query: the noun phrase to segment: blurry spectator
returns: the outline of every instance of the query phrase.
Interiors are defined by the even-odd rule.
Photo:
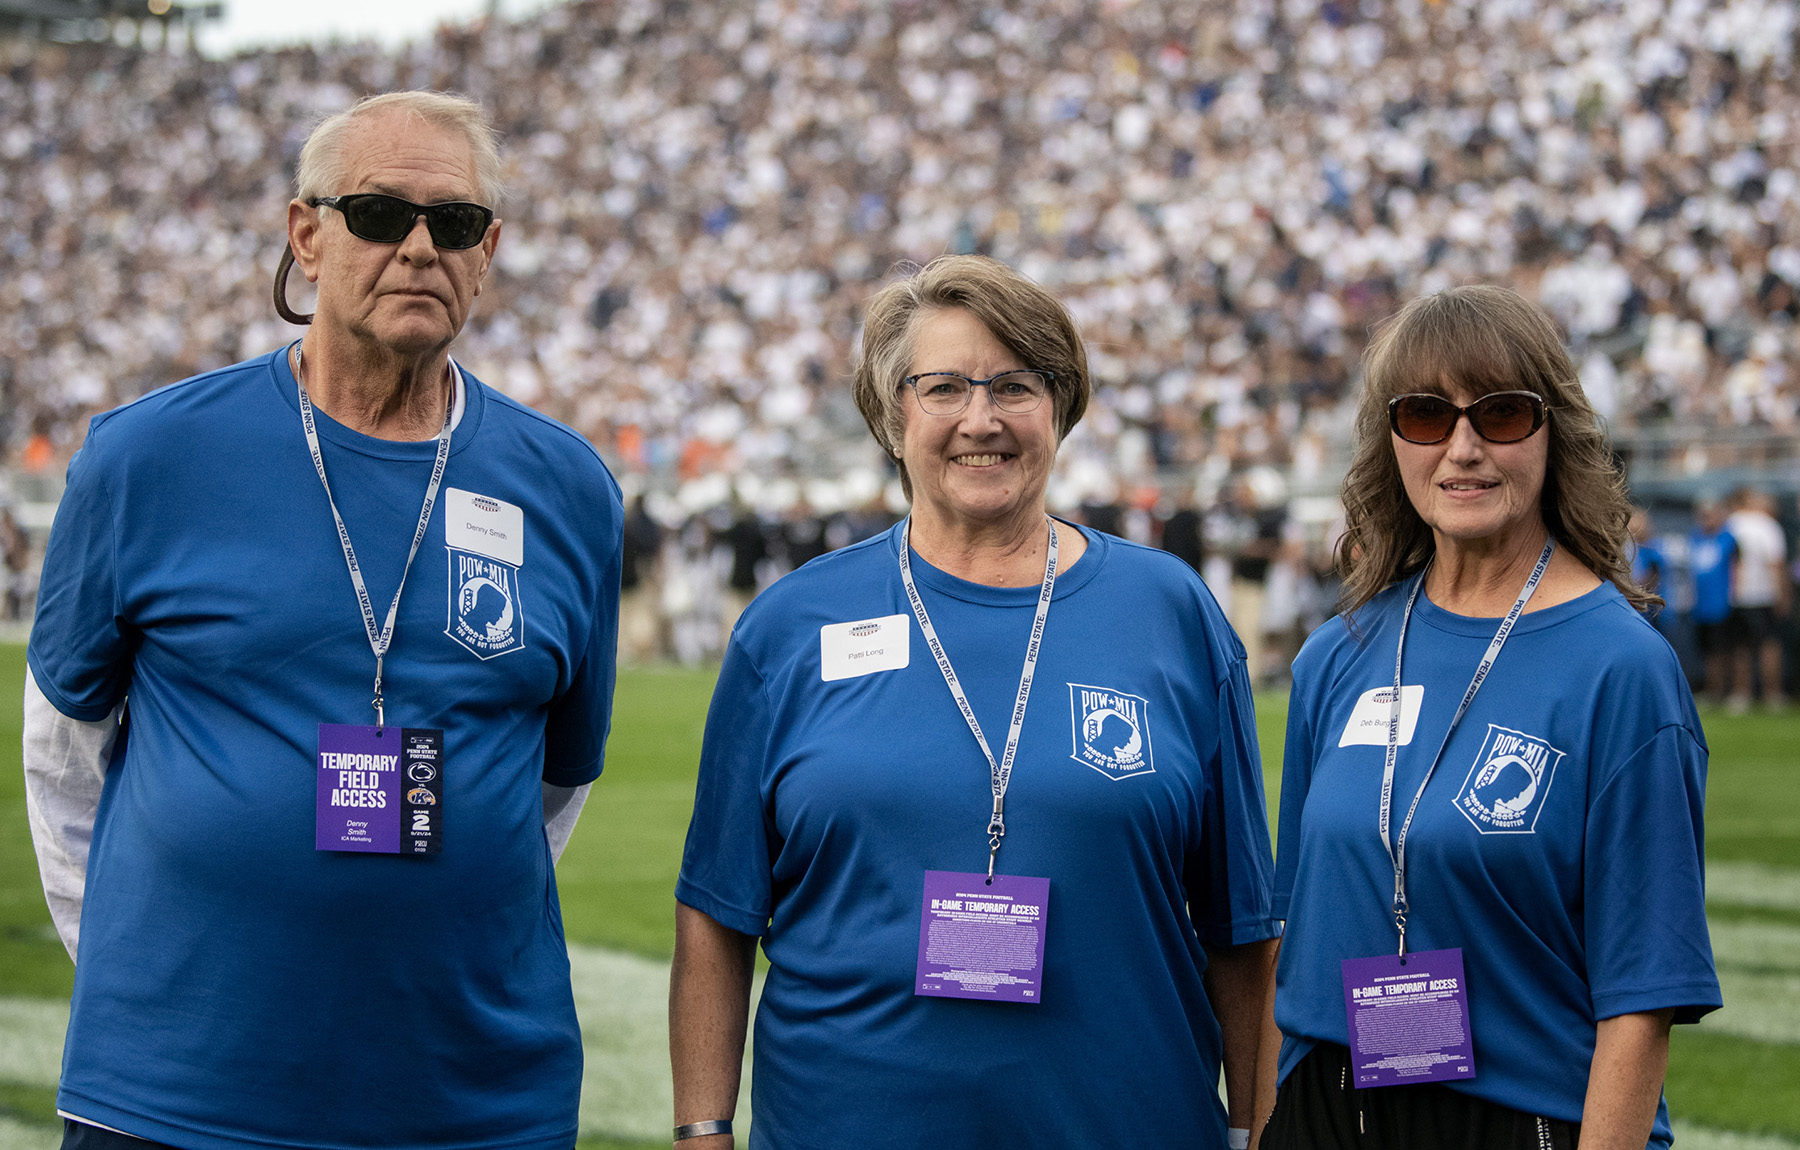
[[[1661,595],[1667,561],[1654,538],[1652,521],[1647,508],[1634,506],[1629,520],[1627,549],[1631,562],[1631,577],[1638,585],[1651,593]]]
[[[24,610],[28,597],[28,569],[30,557],[30,540],[25,530],[16,520],[10,507],[0,505],[0,578],[4,579],[4,618],[10,621],[20,621],[24,616]]]
[[[1712,702],[1722,702],[1729,685],[1733,651],[1731,615],[1731,587],[1738,554],[1737,543],[1725,529],[1726,511],[1716,500],[1706,499],[1696,505],[1696,524],[1688,540],[1689,567],[1695,596],[1691,610],[1697,644],[1704,663],[1704,695]]]
[[[759,591],[762,567],[770,557],[766,528],[754,511],[741,505],[732,513],[726,528],[718,534],[717,540],[729,554],[729,570],[719,616],[720,650],[727,643],[738,617]]]
[[[780,530],[785,550],[788,570],[794,570],[831,549],[827,539],[825,523],[803,499],[786,516]]]
[[[1783,706],[1781,628],[1790,610],[1790,589],[1787,574],[1787,540],[1774,514],[1773,500],[1760,491],[1744,487],[1733,494],[1731,515],[1725,520],[1725,528],[1737,546],[1737,561],[1732,585],[1733,683],[1729,706],[1739,714],[1751,706],[1753,680],[1760,678],[1762,703],[1772,709]]]
[[[1197,572],[1203,573],[1203,548],[1201,518],[1191,486],[1185,485],[1178,489],[1175,508],[1164,522],[1162,529],[1161,548],[1180,558]]]
[[[1793,119],[1795,6],[1766,0],[1645,6],[1236,0],[1200,7],[1156,0],[1115,7],[1051,0],[1010,5],[721,3],[657,6],[582,0],[514,21],[493,17],[391,50],[355,43],[254,52],[218,61],[113,42],[11,49],[1,65],[0,359],[15,371],[14,456],[43,469],[76,447],[86,417],[167,378],[225,364],[286,335],[261,297],[279,251],[264,238],[286,203],[276,177],[296,146],[283,127],[352,93],[422,84],[459,89],[489,104],[514,147],[507,243],[463,350],[472,369],[590,435],[610,461],[666,487],[695,476],[813,474],[874,465],[824,386],[847,368],[861,302],[896,260],[975,249],[1009,260],[1066,298],[1095,351],[1096,409],[1061,454],[1061,473],[1135,483],[1219,459],[1230,471],[1263,464],[1318,474],[1323,415],[1341,400],[1368,325],[1410,295],[1474,278],[1507,282],[1553,307],[1611,391],[1616,428],[1663,421],[1781,426],[1795,419],[1794,284],[1800,284],[1800,130]]]
[[[647,512],[643,494],[633,497],[624,524],[621,581],[619,653],[621,660],[630,663],[650,661],[661,655],[662,647],[658,618],[660,593],[656,577],[656,567],[661,548],[662,528]]]

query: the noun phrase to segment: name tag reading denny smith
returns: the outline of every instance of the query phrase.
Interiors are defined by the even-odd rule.
[[[877,672],[905,668],[910,664],[911,616],[903,613],[883,617],[822,626],[820,632],[821,680],[827,682],[866,675]]]

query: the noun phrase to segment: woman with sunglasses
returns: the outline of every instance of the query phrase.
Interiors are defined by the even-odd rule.
[[[1247,1143],[1259,1026],[1271,973],[1270,858],[1245,654],[1198,577],[1180,559],[1048,517],[1045,490],[1058,444],[1082,414],[1090,394],[1085,350],[1067,310],[1037,284],[986,257],[951,256],[889,285],[871,299],[853,392],[874,437],[898,465],[912,514],[891,532],[814,560],[757,597],[734,628],[707,724],[694,813],[681,872],[671,1012],[677,1139],[695,1150],[730,1145],[757,938],[770,961],[755,1030],[751,1145],[775,1149],[1176,1146],[1221,1150]],[[1223,1061],[1231,1104],[1218,1096]]]
[[[1595,415],[1550,320],[1510,290],[1474,285],[1413,301],[1379,331],[1367,353],[1356,453],[1344,485],[1343,613],[1313,634],[1294,665],[1279,826],[1277,914],[1286,919],[1272,1020],[1281,1032],[1263,1042],[1264,1082],[1281,1082],[1263,1148],[1571,1147],[1639,1150],[1671,1141],[1661,1090],[1671,1022],[1691,1022],[1720,1004],[1702,904],[1702,802],[1707,753],[1690,694],[1672,650],[1640,612],[1655,599],[1631,582],[1626,553],[1630,508]]]

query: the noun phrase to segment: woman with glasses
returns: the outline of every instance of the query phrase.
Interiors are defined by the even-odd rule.
[[[1475,285],[1413,301],[1382,328],[1368,350],[1355,456],[1344,484],[1343,613],[1314,633],[1295,662],[1280,810],[1276,912],[1285,919],[1272,1032],[1263,1045],[1264,1083],[1281,1080],[1261,1146],[1267,1148],[1572,1147],[1642,1148],[1671,1140],[1661,1092],[1671,1022],[1692,1022],[1721,1003],[1702,906],[1702,806],[1707,749],[1677,658],[1641,611],[1655,600],[1630,580],[1626,546],[1630,507],[1598,422],[1549,319],[1509,290]]]
[[[1268,832],[1244,651],[1203,584],[1181,560],[1049,517],[1044,504],[1056,448],[1082,415],[1091,391],[1084,346],[1065,308],[1036,284],[989,258],[946,256],[883,289],[870,301],[853,393],[877,443],[895,462],[913,509],[891,532],[814,560],[755,599],[735,629],[714,696],[681,878],[671,1012],[677,1136],[697,1147],[729,1144],[757,938],[770,962],[755,1028],[752,1145],[763,1147],[1097,1147],[1153,1142],[1208,1148],[1247,1143],[1260,1016],[1272,973]],[[1230,1119],[1216,1089],[1224,1063]]]

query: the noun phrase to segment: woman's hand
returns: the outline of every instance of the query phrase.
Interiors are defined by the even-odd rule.
[[[735,1113],[740,1083],[754,961],[755,938],[729,929],[696,909],[677,902],[676,944],[671,973],[669,1017],[674,1094],[674,1120],[677,1125],[732,1117]],[[733,1135],[723,1134],[686,1139],[679,1144],[682,1150],[730,1150],[734,1143]]]
[[[1582,1119],[1581,1142],[1583,1150],[1644,1150],[1652,1129],[1667,1068],[1672,1009],[1621,1015],[1599,1021]]]

